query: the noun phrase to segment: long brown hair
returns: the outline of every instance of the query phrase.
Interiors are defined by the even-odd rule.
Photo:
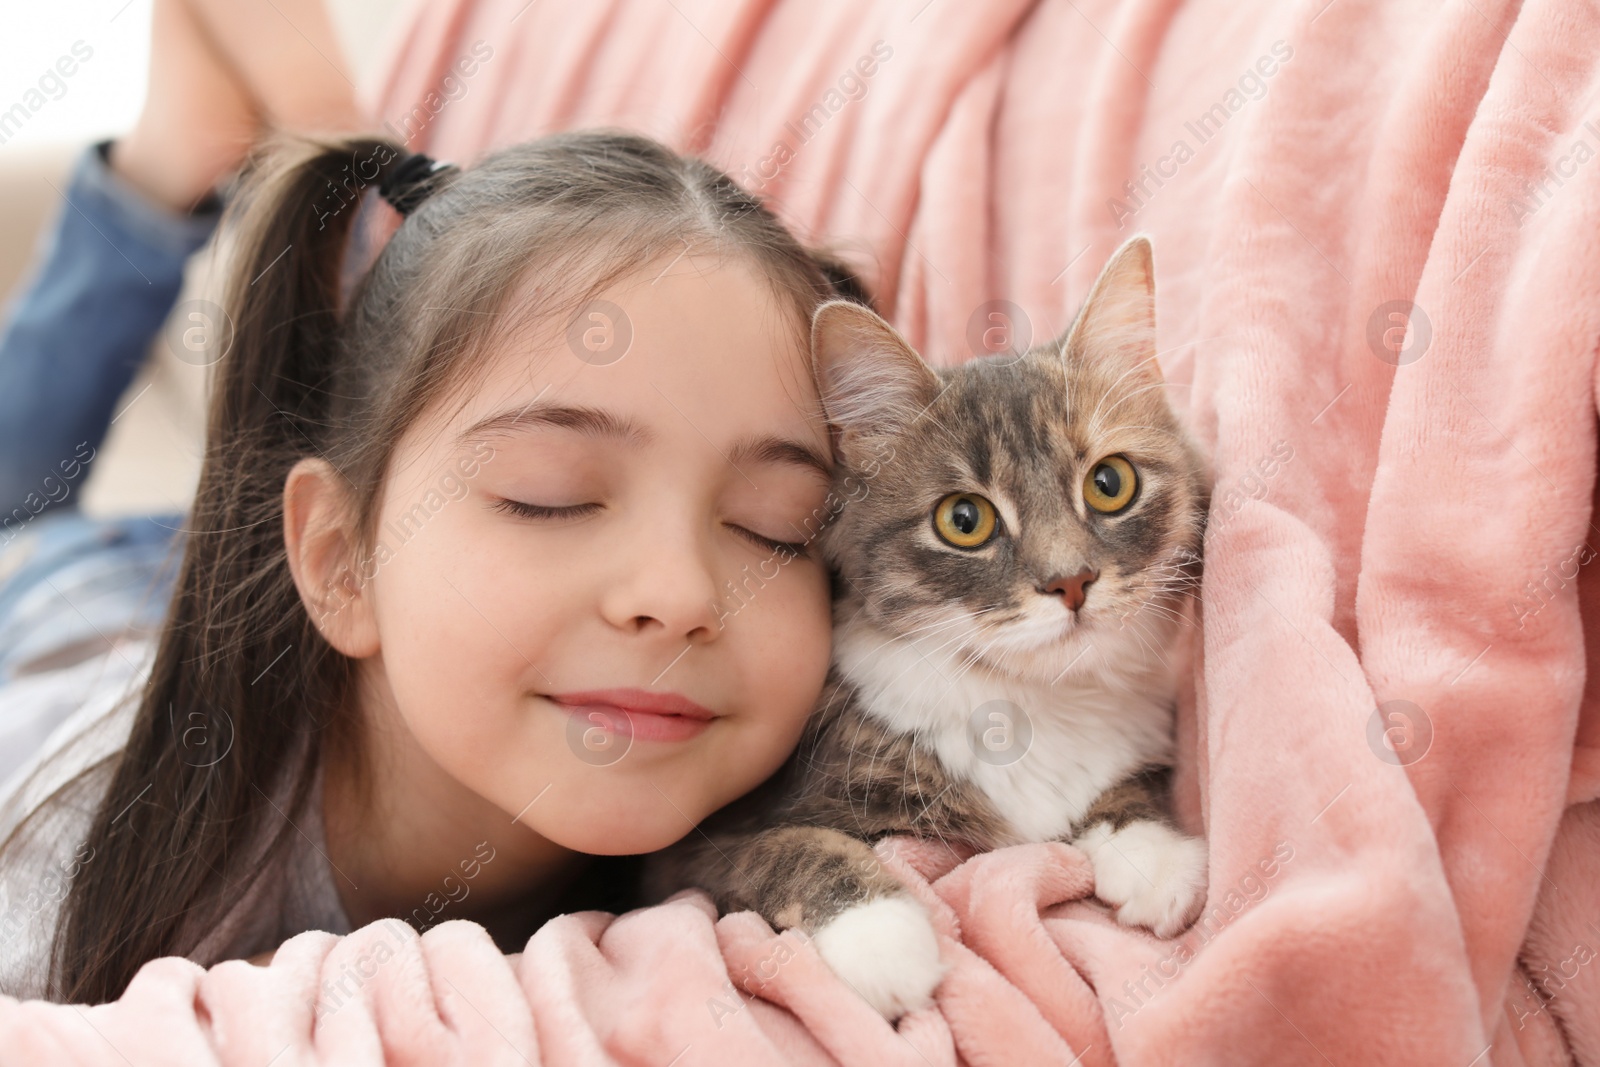
[[[764,205],[716,167],[629,132],[592,130],[558,134],[501,150],[458,172],[445,172],[352,285],[347,253],[359,194],[400,162],[406,150],[380,139],[280,142],[258,160],[232,202],[224,229],[238,237],[225,300],[235,335],[212,383],[205,456],[175,590],[125,749],[111,758],[109,789],[97,806],[86,843],[93,857],[70,884],[51,947],[47,995],[53,1000],[97,1003],[117,998],[144,961],[191,953],[297,834],[273,806],[297,813],[311,795],[319,760],[331,749],[360,753],[360,724],[349,700],[353,663],[325,642],[303,605],[286,561],[281,502],[286,473],[302,456],[322,455],[342,474],[365,550],[371,547],[375,508],[395,443],[426,407],[470,380],[498,329],[569,313],[629,272],[687,246],[722,250],[752,263],[805,331],[816,304],[843,294],[868,302],[861,283],[833,258],[805,248]],[[188,757],[185,734],[232,736],[227,756],[213,763]],[[508,297],[531,272],[538,282],[535,301],[508,309]]]

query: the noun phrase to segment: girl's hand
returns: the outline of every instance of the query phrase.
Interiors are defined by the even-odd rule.
[[[249,958],[248,963],[259,966],[269,966],[277,950],[271,950]],[[507,962],[514,970],[518,967],[522,953],[507,954]]]
[[[289,130],[339,132],[361,126],[354,91],[320,0],[155,0],[149,81],[145,105],[132,131],[112,144],[111,166],[147,195],[175,211],[189,211],[224,176],[238,168],[266,124]]]

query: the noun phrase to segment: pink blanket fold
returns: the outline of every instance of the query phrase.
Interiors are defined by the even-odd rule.
[[[777,936],[749,912],[719,920],[698,890],[621,917],[589,912],[552,921],[508,961],[473,923],[445,923],[420,938],[395,924],[294,938],[270,968],[152,962],[118,1003],[90,1008],[0,1001],[0,1063],[120,1063],[825,1064],[1600,1064],[1600,688],[1600,584],[1594,574],[1600,253],[1600,11],[1568,0],[853,0],[446,1],[417,5],[371,106],[416,147],[453,160],[556,129],[598,124],[631,126],[707,156],[762,193],[807,240],[833,242],[865,270],[894,322],[937,363],[968,359],[973,316],[994,299],[1020,308],[1019,341],[1059,333],[1112,248],[1136,230],[1154,236],[1162,362],[1172,395],[1212,454],[1216,475],[1202,622],[1179,720],[1183,813],[1210,841],[1210,901],[1198,926],[1171,942],[1120,927],[1095,903],[1085,857],[1060,843],[962,858],[906,839],[878,846],[935,912],[953,967],[933,1008],[891,1030],[834,979],[799,935]],[[493,51],[447,95],[427,96],[479,40]]]

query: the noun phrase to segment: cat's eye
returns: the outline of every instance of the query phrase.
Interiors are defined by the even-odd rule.
[[[933,525],[936,533],[947,543],[960,548],[976,548],[986,543],[993,537],[998,525],[996,511],[993,504],[982,496],[970,493],[956,493],[945,496],[933,510]]]
[[[1113,455],[1100,460],[1089,472],[1084,481],[1083,490],[1085,502],[1094,510],[1104,514],[1114,514],[1127,508],[1135,496],[1138,486],[1137,472],[1129,461],[1121,455]]]

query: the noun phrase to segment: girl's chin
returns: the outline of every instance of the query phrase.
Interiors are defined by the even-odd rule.
[[[643,832],[637,827],[627,834],[601,832],[565,834],[554,842],[573,851],[596,856],[619,856],[644,854],[661,850],[676,842],[693,830],[686,820],[680,820],[671,826],[651,827],[649,832]]]
[[[641,764],[630,771],[609,776],[609,781],[569,781],[556,784],[517,821],[558,847],[592,855],[633,855],[658,851],[694,832],[694,827],[727,801],[707,794],[703,783],[712,775],[710,766],[692,761],[671,770],[661,766],[646,771]],[[601,791],[604,797],[570,804],[553,803],[559,794],[573,798],[594,796]]]

